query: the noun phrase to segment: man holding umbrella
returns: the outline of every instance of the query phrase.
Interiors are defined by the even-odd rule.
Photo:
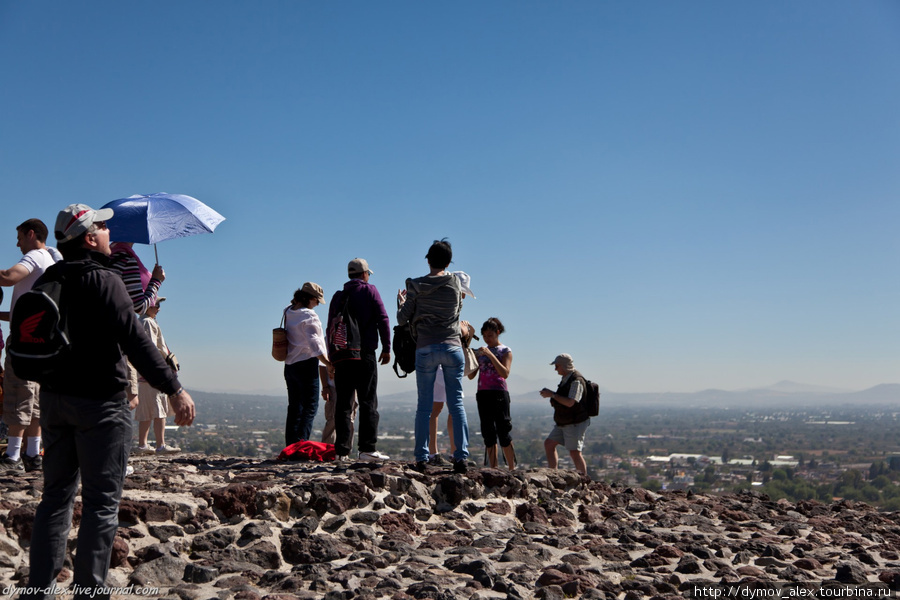
[[[112,209],[94,210],[83,204],[72,204],[59,213],[54,231],[64,260],[49,268],[39,282],[61,279],[72,351],[65,362],[41,381],[40,405],[45,447],[43,495],[35,516],[30,553],[29,588],[50,592],[63,565],[73,505],[79,478],[82,484],[83,509],[74,562],[73,584],[78,587],[74,597],[103,597],[113,540],[118,526],[118,513],[132,434],[131,414],[126,401],[125,355],[152,386],[168,394],[177,425],[191,425],[195,415],[194,403],[143,331],[119,274],[105,268],[110,254],[109,233],[105,221],[113,216]],[[44,598],[41,593],[29,597]]]

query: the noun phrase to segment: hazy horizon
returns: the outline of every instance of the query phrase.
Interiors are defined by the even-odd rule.
[[[863,392],[884,386],[900,386],[898,382],[884,382],[861,389],[837,388],[783,380],[773,384],[739,389],[729,389],[708,387],[691,390],[655,390],[623,391],[610,389],[601,385],[602,393],[630,395],[689,395],[712,391],[720,391],[730,393],[741,393],[765,391],[802,395],[819,393],[824,394],[851,394]],[[512,376],[509,384],[511,396],[520,396],[534,392],[535,394],[543,387],[554,387],[558,382],[558,377],[552,381],[546,382]],[[207,393],[218,394],[252,395],[272,397],[287,397],[286,390],[276,388],[253,390],[214,389],[194,387],[189,389]],[[415,389],[404,389],[400,391],[385,391],[379,387],[379,394],[386,397],[403,394],[415,394]],[[464,380],[464,392],[469,399],[474,398],[476,382]],[[409,376],[414,379],[414,373]]]

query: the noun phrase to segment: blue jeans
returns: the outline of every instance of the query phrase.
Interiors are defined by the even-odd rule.
[[[464,357],[462,347],[448,344],[433,344],[416,350],[416,375],[418,394],[418,401],[415,422],[415,445],[414,450],[416,462],[428,460],[429,423],[433,406],[435,377],[438,366],[442,367],[447,397],[446,402],[453,423],[455,443],[457,447],[453,457],[454,461],[466,460],[468,456],[468,428],[462,395],[462,381],[464,370]]]
[[[29,586],[43,588],[52,587],[63,565],[77,487],[81,480],[83,510],[76,546],[73,583],[93,591],[74,595],[76,599],[87,596],[105,585],[109,567],[112,544],[118,528],[118,509],[124,481],[132,433],[132,416],[125,399],[104,401],[60,394],[42,389],[40,395],[42,432],[45,449],[43,467],[44,485],[42,498],[35,515],[30,552]],[[30,596],[52,598],[53,594]],[[99,593],[96,598],[110,597]]]

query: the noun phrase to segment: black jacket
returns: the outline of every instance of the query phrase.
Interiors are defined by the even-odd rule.
[[[176,393],[181,387],[176,375],[166,363],[141,326],[121,277],[116,271],[106,268],[109,259],[101,253],[85,251],[48,268],[35,284],[58,279],[62,273],[66,274],[61,300],[68,315],[68,329],[73,350],[64,365],[41,383],[43,389],[59,393],[104,401],[125,399],[128,382],[125,355],[145,379],[155,388],[170,395]],[[86,270],[89,260],[103,267]]]

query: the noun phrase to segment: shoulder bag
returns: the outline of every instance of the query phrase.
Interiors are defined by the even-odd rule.
[[[288,309],[285,309],[279,327],[273,329],[272,333],[273,337],[272,346],[272,357],[277,361],[282,362],[286,360],[288,348],[287,333],[285,327],[286,313]]]

